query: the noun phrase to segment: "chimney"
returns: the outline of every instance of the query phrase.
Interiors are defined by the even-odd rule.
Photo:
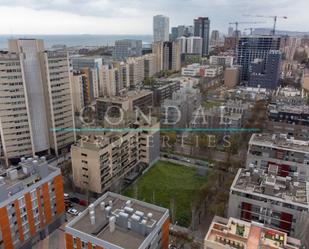
[[[116,220],[115,216],[113,216],[109,218],[109,228],[111,233],[113,233],[115,230],[115,224]]]

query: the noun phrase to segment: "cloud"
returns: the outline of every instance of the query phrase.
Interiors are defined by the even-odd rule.
[[[92,32],[97,33],[152,33],[152,16],[156,14],[163,14],[169,16],[171,21],[171,26],[182,24],[192,24],[195,17],[200,16],[209,16],[211,20],[211,25],[212,29],[226,30],[229,22],[236,21],[268,21],[263,27],[272,27],[272,19],[267,19],[248,17],[243,16],[247,14],[278,15],[284,15],[288,16],[288,20],[278,20],[278,29],[300,30],[305,31],[308,29],[304,24],[309,22],[309,15],[306,13],[309,8],[309,0],[299,0],[295,1],[287,0],[260,0],[256,1],[248,0],[137,0],[0,0],[0,11],[2,19],[7,21],[0,23],[0,32],[5,33],[8,29],[7,24],[11,22],[12,30],[19,30],[19,26],[24,28],[28,32],[37,33],[42,32],[43,24],[47,27],[53,26],[53,23],[58,23],[60,15],[65,22],[57,27],[49,30],[45,28],[45,32],[68,33],[76,32],[81,33],[88,33]],[[30,24],[25,27],[25,23]]]

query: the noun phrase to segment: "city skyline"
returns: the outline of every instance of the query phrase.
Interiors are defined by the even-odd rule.
[[[278,25],[279,30],[307,31],[302,23],[309,21],[309,17],[305,13],[309,5],[308,1],[302,0],[292,3],[285,0],[279,0],[271,3],[265,0],[257,2],[253,2],[246,0],[237,0],[231,5],[225,0],[206,3],[200,0],[184,1],[167,1],[143,2],[139,0],[132,1],[122,0],[113,2],[108,0],[76,1],[67,0],[65,1],[38,1],[34,0],[28,1],[21,1],[17,0],[11,1],[2,0],[0,3],[0,9],[3,18],[7,22],[1,22],[0,27],[0,34],[152,34],[152,17],[158,14],[162,14],[170,17],[170,27],[176,26],[180,24],[193,25],[193,19],[199,16],[208,16],[212,21],[211,30],[217,29],[223,32],[227,32],[228,23],[234,21],[252,20],[265,21],[261,18],[245,17],[246,14],[255,14],[288,16],[288,20],[279,20]],[[259,26],[265,28],[272,28],[272,21],[269,19],[265,19],[266,23]]]

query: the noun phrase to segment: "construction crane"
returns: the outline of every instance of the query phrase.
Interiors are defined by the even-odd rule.
[[[275,35],[276,31],[276,29],[277,19],[281,18],[282,19],[286,19],[289,17],[285,16],[275,16],[259,15],[243,15],[246,16],[256,17],[263,18],[272,18],[274,23],[273,24],[273,28],[271,32],[272,35]]]
[[[229,25],[235,25],[235,35],[236,33],[235,38],[235,46],[237,46],[238,38],[238,26],[241,24],[257,24],[266,23],[264,22],[239,22],[235,21],[237,22],[230,22]]]
[[[243,29],[246,31],[250,30],[250,35],[253,35],[253,32],[254,28],[252,27],[248,28]]]

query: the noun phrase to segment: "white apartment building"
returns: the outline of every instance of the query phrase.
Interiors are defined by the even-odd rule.
[[[233,66],[233,56],[224,56],[219,55],[217,56],[210,56],[210,64],[213,65],[218,65],[222,66],[231,67]]]
[[[182,76],[201,77],[205,77],[214,78],[218,76],[223,74],[223,68],[222,66],[208,65],[200,65],[199,63],[196,63],[192,64],[182,68]]]
[[[292,176],[280,176],[279,167],[275,165],[269,165],[267,169],[262,169],[251,166],[249,169],[239,169],[230,189],[230,193],[228,211],[228,217],[232,217],[239,218],[246,221],[252,221],[261,223],[268,227],[270,227],[286,233],[289,235],[301,240],[304,245],[308,246],[309,222],[309,183],[301,180],[296,173]]]
[[[260,169],[267,169],[270,165],[278,167],[278,174],[283,177],[292,176],[296,173],[299,175],[300,179],[304,180],[309,181],[309,142],[290,138],[283,134],[279,135],[265,133],[263,134],[253,134],[249,142],[249,147],[247,155],[246,167],[254,166]]]
[[[151,54],[147,54],[143,56],[144,62],[144,76],[145,78],[149,78],[155,75],[158,71],[156,65],[156,61],[157,59],[155,54],[153,53]]]
[[[1,141],[3,149],[3,158],[7,166],[13,162],[18,162],[20,157],[38,154],[53,154],[58,155],[67,150],[70,145],[74,142],[75,138],[73,112],[73,106],[68,57],[66,53],[47,52],[44,48],[43,40],[27,39],[9,40],[9,52],[0,53],[0,95],[2,96],[0,104]]]
[[[201,37],[197,37],[193,36],[187,38],[187,46],[186,53],[191,54],[197,54],[202,55],[202,51],[203,39]]]

